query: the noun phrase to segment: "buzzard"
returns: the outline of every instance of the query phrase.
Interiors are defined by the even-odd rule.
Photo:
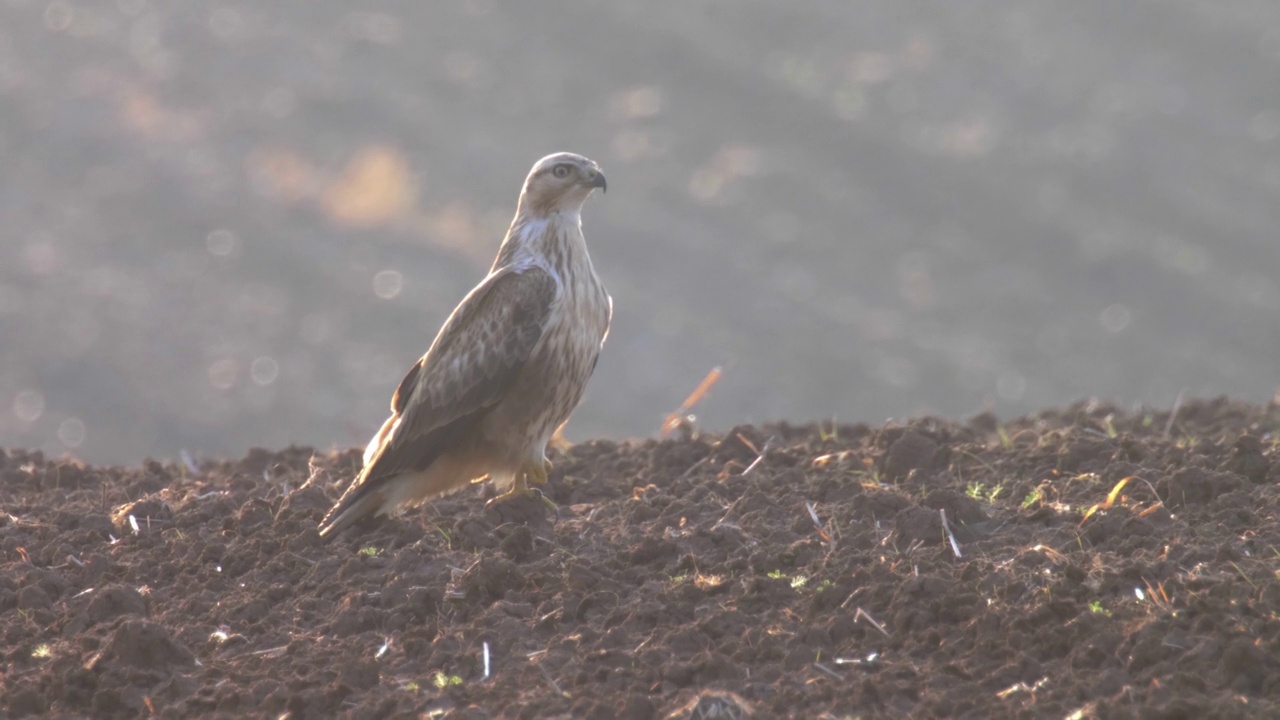
[[[574,153],[556,153],[535,162],[524,183],[513,220],[487,276],[469,292],[446,321],[424,356],[409,370],[391,399],[391,414],[366,448],[363,468],[323,520],[318,531],[326,539],[363,518],[419,504],[487,477],[505,492],[490,503],[530,493],[529,485],[545,485],[549,464],[544,454],[548,440],[579,403],[608,332],[613,303],[595,272],[581,228],[581,207],[595,188],[606,190],[606,180],[597,163]]]

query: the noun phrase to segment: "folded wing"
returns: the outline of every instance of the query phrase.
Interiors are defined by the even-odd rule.
[[[366,465],[321,524],[320,535],[329,536],[364,517],[392,509],[384,507],[387,483],[403,474],[424,471],[443,454],[475,432],[477,424],[505,397],[543,332],[555,298],[557,282],[543,270],[535,267],[519,271],[508,269],[494,273],[472,291],[454,311],[423,358],[408,371],[392,398],[392,414],[375,439],[379,445],[366,451]]]

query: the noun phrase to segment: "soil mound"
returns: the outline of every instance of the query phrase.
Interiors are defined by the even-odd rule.
[[[547,494],[561,508],[557,518],[536,502],[485,511],[479,487],[320,543],[315,526],[357,467],[360,451],[256,450],[240,461],[102,469],[14,449],[0,454],[0,714],[113,717],[179,716],[635,718],[760,717],[1280,717],[1280,408],[1215,401],[1185,404],[1174,418],[1088,402],[1003,424],[986,415],[964,423],[924,418],[900,426],[741,426],[722,436],[628,443],[584,442],[557,456]]]

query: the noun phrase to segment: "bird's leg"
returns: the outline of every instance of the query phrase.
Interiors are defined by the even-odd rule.
[[[553,466],[550,460],[544,456],[540,462],[532,462],[528,464],[531,471],[528,480],[529,484],[535,486],[543,486],[547,484],[549,473]]]
[[[558,516],[559,508],[536,487],[547,485],[548,475],[552,463],[544,457],[539,460],[526,462],[516,474],[511,487],[508,491],[493,498],[486,503],[486,509],[499,503],[517,498],[536,494],[542,502]]]
[[[531,492],[528,488],[525,475],[525,471],[522,467],[515,475],[511,487],[506,491],[494,497],[485,503],[485,507],[489,508],[506,501],[529,495]]]
[[[534,463],[536,470],[535,476],[530,477],[530,482],[539,487],[547,485],[548,481],[548,476],[553,466],[550,460],[543,456],[540,462]],[[540,490],[535,489],[543,503],[549,508],[557,519],[559,518],[559,507]]]

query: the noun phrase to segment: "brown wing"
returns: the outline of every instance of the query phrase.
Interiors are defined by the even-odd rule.
[[[426,470],[444,451],[474,430],[476,425],[505,395],[540,338],[555,297],[556,281],[542,269],[533,268],[518,272],[509,269],[493,274],[467,295],[442,328],[431,348],[404,378],[393,397],[390,424],[396,425],[320,526],[323,537],[382,509],[381,497],[387,483],[404,474]]]
[[[388,436],[397,428],[397,424],[402,417],[407,401],[416,385],[418,372],[422,366],[421,359],[412,366],[401,382],[391,400],[391,413],[367,446],[363,455],[363,461],[366,465],[370,463],[376,453],[385,443]]]
[[[613,310],[613,302],[612,297],[605,293],[606,305],[606,313],[604,329],[596,354],[592,360],[592,366],[588,376],[589,378],[593,374],[598,362],[600,353],[607,339],[611,326]]]
[[[408,400],[416,386],[418,377],[424,361],[425,356],[412,366],[408,371],[393,395],[391,402],[391,409],[394,417],[399,417],[404,414]]]

